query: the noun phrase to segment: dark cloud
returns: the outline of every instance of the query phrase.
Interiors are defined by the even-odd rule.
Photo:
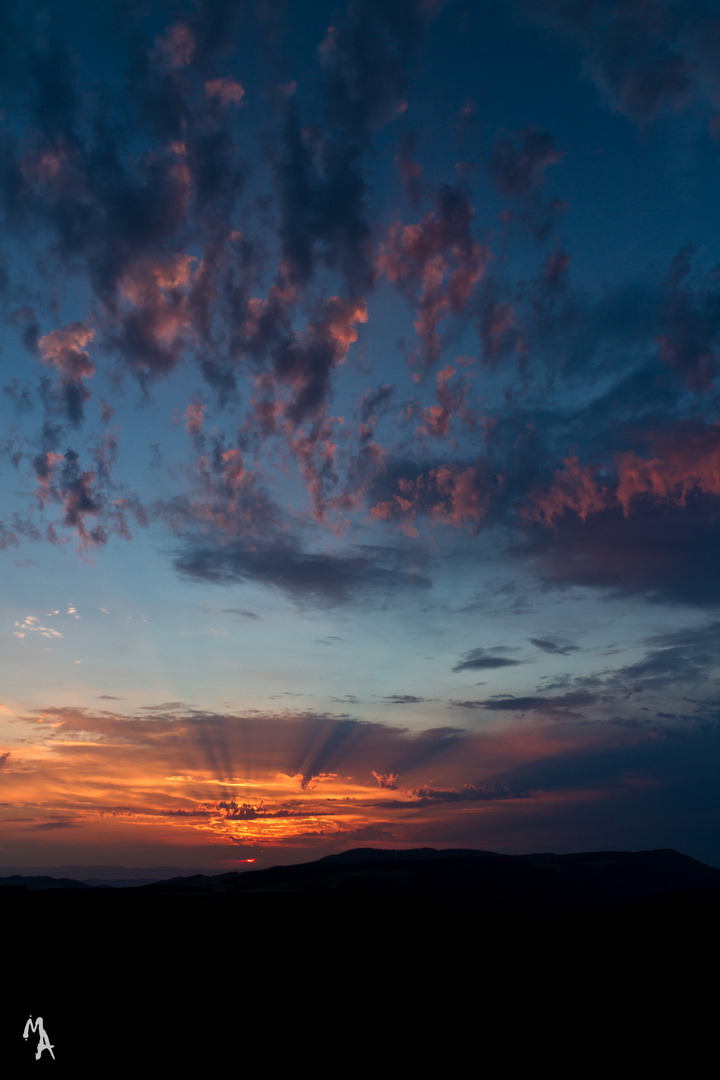
[[[398,785],[397,782],[398,778],[397,774],[381,774],[373,771],[373,775],[381,788],[386,788],[392,790],[396,790]]]
[[[386,773],[401,775],[410,772],[422,764],[434,759],[443,754],[448,753],[460,745],[465,733],[460,729],[448,727],[441,727],[426,730],[416,733],[411,741],[407,740],[405,744],[399,746],[390,760]]]
[[[514,134],[513,138],[502,138],[497,141],[490,157],[489,166],[492,175],[501,193],[505,196],[522,199],[532,195],[541,187],[546,167],[561,161],[565,153],[557,147],[551,134],[533,128],[526,128]]]
[[[640,122],[650,121],[663,110],[685,108],[693,101],[716,101],[719,81],[714,61],[720,30],[720,19],[712,5],[681,0],[661,0],[650,5],[638,2],[593,0],[587,3],[567,3],[562,0],[522,0],[521,7],[537,19],[569,34],[581,44],[586,54],[584,69],[610,104]]]
[[[371,263],[371,230],[366,218],[366,185],[360,170],[360,148],[355,144],[339,145],[315,133],[315,145],[310,141],[311,133],[302,129],[295,104],[291,102],[287,108],[284,132],[284,150],[274,163],[281,215],[279,232],[284,262],[288,269],[290,281],[296,285],[307,285],[314,275],[317,257],[321,256],[325,264],[338,269],[343,273],[351,296],[371,287],[373,277]],[[322,165],[315,164],[320,156]]]
[[[562,200],[555,198],[543,203],[541,193],[545,170],[563,159],[565,152],[557,147],[551,134],[533,127],[529,127],[513,133],[511,137],[498,138],[489,159],[489,169],[501,195],[516,201],[518,208],[514,215],[534,233],[538,240],[544,240],[555,230],[560,218],[568,208]]]
[[[513,789],[509,786],[497,783],[488,784],[465,784],[459,789],[442,790],[429,787],[422,787],[414,790],[412,794],[416,797],[417,801],[416,805],[425,806],[447,803],[480,802],[533,797],[533,792],[527,790]]]
[[[692,249],[688,248],[675,255],[664,293],[661,317],[662,335],[659,340],[661,360],[682,377],[689,388],[699,393],[710,391],[718,369],[718,350],[720,346],[720,326],[717,269],[704,280],[693,283],[690,278]]]
[[[80,823],[73,820],[68,820],[64,821],[54,821],[32,825],[31,828],[36,831],[53,831],[61,829],[78,827]]]
[[[720,665],[720,622],[711,622],[702,625],[651,636],[643,642],[649,648],[641,660],[622,666],[606,681],[607,685],[626,688],[636,692],[657,691],[666,692],[669,687],[691,683],[702,684]]]
[[[458,663],[453,667],[452,671],[477,670],[486,670],[499,669],[520,664],[524,661],[515,660],[497,655],[497,653],[506,651],[502,646],[489,649],[480,647],[466,652]]]
[[[411,695],[396,695],[385,696],[382,700],[389,704],[393,704],[400,705],[422,703],[428,699]]]
[[[12,380],[9,384],[3,387],[3,391],[9,398],[12,402],[15,409],[18,414],[29,413],[33,410],[32,394],[31,387],[27,384],[22,384],[18,378]]]
[[[549,638],[530,638],[529,641],[538,648],[547,653],[552,654],[565,656],[574,651],[578,651],[580,647],[567,642],[557,640]]]
[[[473,707],[491,711],[532,712],[550,718],[576,718],[583,714],[578,710],[596,703],[600,699],[597,694],[581,691],[571,691],[560,695],[549,695],[494,697],[481,701],[460,703],[462,707]]]
[[[710,821],[716,812],[718,792],[712,781],[713,771],[717,769],[719,749],[718,730],[696,733],[687,739],[663,738],[653,732],[631,727],[616,745],[579,745],[571,750],[520,766],[494,779],[516,787],[523,787],[538,792],[592,792],[601,799],[603,820],[608,821],[608,814],[619,827],[643,807],[648,820],[657,820],[661,835],[670,836],[678,826],[671,826],[672,816],[696,816],[701,806]],[[693,784],[687,785],[687,776],[694,776]]]
[[[243,618],[254,620],[260,618],[260,616],[249,610],[241,608],[225,608],[222,613],[236,614]]]
[[[256,820],[266,818],[294,818],[312,816],[312,811],[294,807],[286,807],[268,808],[247,803],[238,804],[235,800],[226,801],[222,800],[216,803],[207,804],[194,812],[200,814],[204,812],[210,814],[222,812],[225,820]]]
[[[332,369],[345,358],[350,344],[358,337],[353,325],[367,320],[367,308],[363,300],[346,301],[332,296],[326,301],[317,317],[311,321],[304,339],[288,338],[278,343],[273,352],[275,374],[280,382],[293,388],[294,400],[286,412],[293,423],[298,424],[318,413],[329,399]]]
[[[90,459],[83,464],[79,454],[70,447],[63,453],[47,449],[35,455],[32,463],[38,485],[34,493],[39,510],[55,506],[60,510],[60,517],[47,525],[47,538],[58,543],[55,525],[73,529],[79,551],[87,551],[103,547],[113,533],[130,539],[129,523],[132,519],[137,526],[147,526],[147,514],[137,498],[112,480],[111,472],[117,447],[112,434],[108,434],[99,444],[92,448]],[[46,445],[56,446],[61,432],[46,424],[42,436]]]
[[[395,386],[385,385],[378,386],[375,390],[368,390],[360,402],[359,411],[361,421],[366,424],[379,414],[385,411],[390,405],[395,392]]]
[[[342,273],[351,296],[371,287],[373,279],[371,231],[367,218],[367,186],[361,170],[361,154],[369,145],[373,133],[404,110],[408,67],[421,42],[424,30],[437,5],[414,0],[363,0],[348,7],[345,15],[330,27],[318,50],[324,69],[325,130],[302,126],[295,101],[290,100],[286,108],[283,153],[276,159],[275,168],[281,208],[280,239],[291,282],[306,284],[314,274],[317,255]]]
[[[536,562],[546,582],[561,586],[575,584],[603,590],[612,595],[641,595],[651,602],[713,607],[720,601],[720,571],[716,555],[720,538],[720,499],[714,495],[693,494],[688,497],[684,506],[642,502],[626,517],[620,507],[599,511],[586,521],[572,514],[558,520],[552,530],[532,531],[523,547],[515,550]]]
[[[198,544],[190,546],[174,560],[179,572],[189,577],[219,584],[227,584],[254,581],[280,589],[299,602],[310,602],[331,607],[357,600],[377,598],[406,591],[431,588],[431,582],[422,572],[405,568],[406,560],[400,549],[361,547],[353,554],[335,555],[307,552],[288,542],[277,541],[247,545],[240,543],[209,545]]]
[[[417,132],[411,131],[406,133],[401,140],[397,153],[394,159],[394,164],[403,186],[406,196],[414,208],[418,208],[424,192],[425,185],[422,179],[423,170],[416,160],[416,156],[418,137]]]

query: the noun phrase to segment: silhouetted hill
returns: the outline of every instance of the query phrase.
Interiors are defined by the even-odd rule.
[[[438,850],[427,848],[393,851],[361,847],[303,864],[213,875],[198,874],[139,884],[135,888],[152,895],[199,895],[271,893],[297,895],[305,893],[399,895],[461,907],[490,907],[536,914],[621,905],[669,891],[720,888],[720,871],[669,849],[641,852],[598,852],[563,855],[544,853],[516,857],[471,849]],[[87,889],[89,884],[64,878],[14,875],[0,880],[0,888],[25,888],[30,890]]]
[[[463,850],[436,851],[428,848],[405,851],[357,849],[304,864],[212,876],[199,875],[150,884],[146,891],[157,894],[188,893],[256,893],[315,894],[361,893],[378,897],[398,895],[464,908],[489,907],[532,915],[626,904],[664,891],[720,888],[720,871],[668,849],[650,852],[611,852],[564,855],[544,854],[513,857],[483,851]]]
[[[15,888],[26,889],[34,891],[41,890],[70,889],[84,889],[90,887],[86,883],[66,878],[57,878],[46,876],[30,876],[13,875],[0,879],[0,888]]]
[[[568,1075],[595,1075],[602,1059],[607,1066],[629,1026],[642,1033],[640,1057],[622,1067],[643,1074],[670,1060],[672,1040],[691,1023],[695,1042],[682,1046],[684,1074],[694,1075],[692,1048],[704,1030],[713,1030],[715,1000],[706,985],[719,957],[720,872],[672,851],[529,855],[517,858],[472,851],[379,852],[363,849],[306,864],[210,876],[198,875],[136,888],[36,887],[0,883],[9,1005],[0,1019],[7,1075],[23,1075],[28,1067],[21,1032],[28,1015],[42,1015],[59,1062],[81,1075],[113,1066],[134,1072],[242,1069],[270,1075],[296,1068],[299,1060],[318,1061],[321,1071],[399,1073],[439,1067],[493,1046],[511,1075],[525,1075],[517,1064],[518,1046],[539,1047],[555,1061],[572,1044],[589,1056],[594,1068],[577,1065],[579,1049],[568,1057]],[[393,1059],[382,1057],[392,1033]]]

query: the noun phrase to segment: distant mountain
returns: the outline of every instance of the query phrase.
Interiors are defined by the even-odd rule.
[[[201,868],[185,868],[161,866],[145,867],[127,867],[113,864],[101,865],[66,864],[59,866],[42,866],[20,867],[13,865],[0,866],[0,879],[18,876],[48,877],[58,879],[62,878],[91,883],[98,883],[102,882],[115,885],[131,882],[135,884],[144,884],[156,881],[209,872]]]
[[[303,864],[213,875],[182,875],[163,881],[121,882],[131,891],[149,895],[238,895],[279,894],[335,897],[360,894],[378,900],[399,896],[466,909],[488,907],[517,913],[546,914],[620,906],[668,892],[720,888],[720,871],[670,849],[635,852],[596,852],[561,855],[551,853],[511,856],[473,849],[439,850],[428,848],[392,851],[362,847]],[[90,883],[47,877],[14,875],[0,880],[0,888],[25,888],[32,890],[89,889]],[[97,888],[108,884],[97,878],[91,885]]]
[[[21,888],[33,891],[46,890],[81,889],[90,888],[86,883],[66,878],[58,878],[47,876],[30,876],[12,875],[12,876],[0,878],[0,888]]]
[[[546,914],[624,905],[666,892],[720,888],[720,871],[669,849],[646,852],[606,852],[557,855],[551,853],[514,857],[476,850],[437,850],[427,848],[402,851],[355,849],[309,863],[213,876],[199,875],[155,883],[145,888],[150,893],[264,894],[362,894],[378,898],[400,896],[465,908],[490,907],[515,912]]]

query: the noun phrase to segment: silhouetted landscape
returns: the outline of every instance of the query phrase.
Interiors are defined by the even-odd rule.
[[[661,1042],[667,1051],[684,1014],[692,1009],[694,1026],[710,1020],[715,998],[694,978],[697,971],[714,963],[720,902],[720,871],[671,850],[510,857],[482,851],[422,849],[405,851],[356,849],[306,864],[210,876],[197,875],[121,889],[56,878],[17,876],[0,879],[5,927],[11,927],[23,955],[12,1009],[14,1050],[40,1068],[19,1034],[28,1015],[43,1015],[59,1063],[125,1062],[138,1068],[196,1062],[212,1065],[287,1063],[345,1032],[362,1055],[389,1038],[408,1065],[442,1053],[441,1044],[513,1038],[518,1024],[534,1037],[550,1038],[548,1024],[603,1036],[594,1053],[603,1056],[626,1024],[673,1015]]]

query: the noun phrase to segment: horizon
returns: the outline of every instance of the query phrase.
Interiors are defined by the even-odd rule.
[[[720,19],[706,4],[591,2],[581,9],[552,0],[370,0],[242,5],[205,0],[102,8],[74,0],[55,9],[10,5],[5,17],[0,344],[4,676],[0,706],[0,859],[6,866],[260,867],[307,862],[360,845],[483,849],[504,854],[671,849],[720,868],[720,388],[720,237],[712,229],[720,180],[720,81],[714,55]]]
[[[633,851],[608,849],[600,851],[559,853],[546,851],[528,852],[513,855],[476,848],[439,848],[425,847],[403,848],[388,848],[362,847],[327,853],[314,859],[294,858],[290,860],[259,866],[247,859],[245,865],[236,864],[230,867],[180,867],[164,866],[128,867],[116,865],[83,866],[70,864],[62,866],[30,867],[0,866],[0,880],[13,876],[24,877],[47,877],[79,881],[83,883],[105,881],[119,883],[124,881],[129,883],[171,880],[178,878],[200,876],[211,877],[246,871],[310,865],[324,859],[367,851],[371,855],[403,855],[421,852],[432,852],[441,856],[450,853],[462,855],[479,854],[490,857],[525,859],[529,858],[574,856],[672,854],[714,869],[720,869],[670,848]]]

